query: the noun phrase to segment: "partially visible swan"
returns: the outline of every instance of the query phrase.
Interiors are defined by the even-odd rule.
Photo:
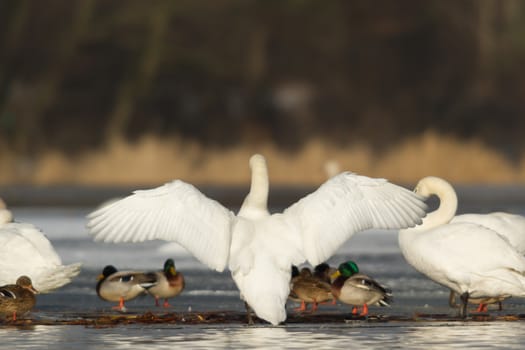
[[[440,200],[439,208],[425,217],[422,224],[412,228],[400,230],[399,237],[399,245],[406,260],[416,269],[434,281],[447,287],[460,295],[462,302],[461,314],[466,317],[466,306],[469,298],[498,298],[512,296],[525,297],[525,258],[511,245],[507,239],[491,229],[480,224],[467,222],[450,222],[456,213],[457,205],[457,196],[452,186],[444,180],[436,177],[426,177],[419,182],[414,191],[419,194],[426,197],[437,195]]]
[[[251,187],[237,215],[217,202],[205,196],[193,186],[180,180],[176,180],[154,189],[138,191],[124,199],[95,211],[88,216],[88,227],[95,239],[110,242],[136,242],[155,239],[177,241],[203,263],[218,271],[228,267],[244,301],[254,310],[257,316],[275,325],[287,319],[285,305],[290,289],[291,266],[300,264],[307,260],[314,266],[326,260],[356,232],[374,228],[392,229],[410,227],[421,222],[426,206],[419,195],[381,179],[374,179],[347,172],[339,174],[326,182],[318,189],[289,207],[284,212],[270,215],[267,205],[269,186],[268,172],[265,158],[260,155],[253,155],[249,162],[252,174]]]
[[[69,265],[63,265],[61,259],[56,252],[50,242],[40,230],[31,224],[23,223],[11,222],[13,217],[11,211],[7,209],[4,202],[0,200],[0,285],[7,284],[13,284],[19,276],[26,275],[30,277],[36,289],[41,293],[46,293],[56,289],[70,282],[80,271],[81,263],[77,263]]]
[[[525,254],[525,217],[520,215],[501,212],[492,212],[494,213],[480,214],[467,214],[457,215],[449,222],[454,223],[459,223],[463,222],[480,224],[492,230],[505,237],[516,250],[523,255]],[[471,299],[469,303],[479,304],[477,311],[482,312],[487,312],[487,304],[497,303],[500,311],[502,308],[502,301],[509,297],[499,296],[501,297],[491,298]],[[456,297],[452,290],[449,297],[449,303],[452,307],[456,307],[455,301]]]

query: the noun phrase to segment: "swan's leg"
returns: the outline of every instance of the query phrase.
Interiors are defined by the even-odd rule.
[[[252,316],[252,310],[248,303],[246,302],[245,301],[245,306],[247,313],[247,320],[249,325],[253,325],[254,323]]]
[[[466,293],[461,294],[460,298],[462,303],[462,305],[460,309],[460,317],[462,318],[466,318],[467,316],[467,306],[469,297],[469,293],[468,292],[464,292]]]
[[[449,299],[449,306],[453,308],[457,308],[461,306],[456,303],[456,293],[452,290],[450,290]]]

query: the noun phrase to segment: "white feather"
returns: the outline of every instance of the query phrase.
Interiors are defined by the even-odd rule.
[[[267,206],[269,183],[265,158],[260,155],[253,155],[250,160],[252,179],[250,190],[236,216],[217,202],[206,197],[192,186],[181,181],[176,181],[152,190],[136,192],[127,198],[100,209],[89,215],[88,227],[96,239],[108,242],[141,241],[148,239],[160,239],[177,241],[201,261],[210,267],[220,271],[228,264],[242,297],[254,310],[257,315],[273,324],[278,324],[286,319],[285,305],[289,292],[291,265],[298,265],[308,259],[313,265],[328,258],[355,232],[373,228],[404,228],[420,223],[426,207],[421,197],[403,188],[393,185],[382,179],[373,179],[348,173],[342,174],[328,181],[316,191],[281,213],[270,215]]]

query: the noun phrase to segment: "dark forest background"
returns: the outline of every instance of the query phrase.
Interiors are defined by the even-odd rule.
[[[477,140],[516,165],[521,161],[525,147],[525,3],[517,0],[352,1],[282,0],[157,1],[57,0],[46,1],[2,0],[0,4],[0,144],[4,153],[21,158],[36,158],[46,152],[60,152],[71,159],[96,149],[103,149],[111,140],[118,139],[133,143],[146,134],[198,143],[201,147],[226,150],[266,139],[289,156],[300,151],[305,143],[315,137],[338,148],[364,143],[374,152],[382,152],[404,139],[430,131],[462,140]]]

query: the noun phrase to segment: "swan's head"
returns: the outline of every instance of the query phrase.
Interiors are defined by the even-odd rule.
[[[249,162],[250,167],[252,170],[257,169],[262,167],[266,167],[266,162],[265,157],[259,154],[255,154],[251,156]]]
[[[416,186],[414,192],[424,197],[429,197],[434,194],[437,194],[440,189],[453,189],[452,185],[445,180],[438,177],[429,176],[420,180]]]
[[[331,276],[332,280],[340,276],[347,277],[349,277],[357,273],[359,273],[359,269],[356,263],[352,261],[348,261],[341,264],[340,264],[336,272],[334,272]]]

